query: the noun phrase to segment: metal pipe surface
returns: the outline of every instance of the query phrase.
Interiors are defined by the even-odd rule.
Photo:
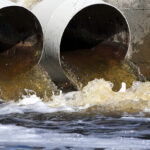
[[[122,53],[122,58],[124,58],[128,50],[129,45],[130,41],[130,32],[127,20],[121,12],[117,8],[110,4],[104,2],[100,0],[59,0],[55,1],[51,0],[45,0],[38,3],[31,11],[36,15],[40,22],[42,26],[44,33],[45,37],[44,48],[43,57],[42,55],[41,63],[55,82],[67,81],[66,73],[62,65],[62,58],[63,52],[74,51],[78,50],[91,49],[101,44],[104,49],[106,44],[111,43],[121,45]],[[79,59],[81,65],[83,60]],[[86,58],[91,62],[90,58]],[[85,58],[86,56],[86,50],[85,52]]]
[[[43,34],[41,26],[39,22],[35,16],[28,10],[9,1],[5,0],[1,0],[0,3],[0,78],[3,79],[7,79],[17,75],[25,72],[32,68],[33,66],[39,62],[42,54],[43,44]]]

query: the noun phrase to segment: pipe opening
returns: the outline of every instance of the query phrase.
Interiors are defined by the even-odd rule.
[[[23,73],[27,71],[32,68],[35,64],[37,64],[41,56],[43,45],[43,35],[40,23],[32,13],[26,9],[22,7],[15,6],[11,6],[9,7],[5,7],[1,9],[0,10],[0,77],[12,77],[17,75],[18,74]]]
[[[110,77],[105,76],[106,72],[113,66],[119,63],[123,60],[128,50],[129,42],[130,38],[128,25],[126,20],[119,10],[109,5],[103,4],[97,4],[84,8],[73,17],[67,26],[65,30],[61,40],[60,51],[60,58],[61,64],[66,75],[71,80],[75,83],[80,80],[84,80],[83,83],[87,84],[91,80],[102,77],[111,81]]]

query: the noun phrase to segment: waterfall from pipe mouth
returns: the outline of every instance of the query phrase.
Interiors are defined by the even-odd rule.
[[[73,80],[83,84],[84,84],[81,89],[79,84],[80,91],[65,93],[61,93],[58,95],[53,94],[50,101],[45,103],[41,101],[45,98],[39,99],[35,93],[30,93],[31,96],[21,98],[17,104],[17,107],[21,107],[20,110],[25,108],[21,106],[29,106],[35,108],[37,104],[42,106],[37,109],[41,109],[48,112],[61,111],[78,111],[85,110],[85,108],[87,112],[95,112],[95,111],[103,113],[107,113],[112,115],[112,113],[139,113],[137,112],[150,113],[150,96],[149,92],[150,86],[150,82],[135,82],[138,78],[138,73],[138,69],[133,67],[130,62],[120,61],[119,56],[117,61],[113,59],[105,63],[106,59],[103,59],[105,53],[107,54],[107,49],[110,49],[109,45],[103,45],[106,51],[103,51],[103,55],[101,59],[96,61],[103,61],[102,66],[107,65],[109,69],[105,69],[104,75],[112,78],[112,82],[119,79],[119,83],[117,89],[118,90],[121,86],[121,82],[123,82],[121,90],[117,92],[113,92],[113,83],[110,82],[103,79],[93,79],[98,77],[100,78],[99,74],[98,74],[90,79],[94,81],[88,82],[88,76],[82,73],[81,75],[78,69],[68,66],[74,61],[77,65],[82,66],[81,69],[84,70],[84,65],[88,65],[87,62],[91,63],[91,69],[98,69],[102,70],[101,68],[95,67],[95,63],[91,61],[85,59],[83,64],[78,64],[78,60],[79,58],[82,59],[82,51],[72,51],[69,57],[67,52],[63,52],[62,59],[63,64],[64,62],[64,67],[67,67],[67,70],[69,70],[68,74]],[[36,73],[39,72],[39,78],[41,82],[44,80],[46,84],[51,88],[50,84],[44,78],[41,79],[41,75],[43,77],[43,70],[37,68],[32,70],[37,70],[35,74],[31,72],[26,73],[30,75],[28,79],[31,83],[30,84],[32,85],[36,79]],[[121,55],[120,51],[117,51],[117,47],[115,52],[109,51],[109,56],[113,55],[114,58]],[[92,51],[97,51],[100,47],[102,53],[102,47],[98,45]],[[85,49],[86,53],[91,56],[91,49]],[[10,90],[11,91],[16,83],[15,79]],[[38,86],[37,91],[41,88],[41,85],[36,82]],[[20,81],[17,78],[18,83],[25,78],[20,77]],[[76,72],[79,72],[78,77],[75,76]],[[126,90],[126,85],[132,87],[127,89]],[[72,59],[76,55],[78,59]],[[46,107],[42,107],[44,103]],[[93,73],[90,70],[89,73]],[[51,89],[46,90],[51,91]]]
[[[131,87],[133,81],[138,80],[134,73],[134,69],[125,61],[125,57],[128,51],[129,44],[130,40],[130,33],[128,24],[126,19],[119,10],[112,6],[105,4],[96,4],[87,7],[81,10],[76,14],[71,19],[66,27],[61,40],[60,49],[60,57],[61,65],[64,70],[64,72],[69,79],[80,89],[84,86],[88,84],[88,82],[93,80],[96,78],[103,78],[108,81],[114,82],[114,90],[117,91],[121,88],[121,84],[123,81],[127,83],[127,87]]]
[[[103,78],[108,81],[111,81],[114,85],[113,90],[118,91],[121,87],[121,83],[124,82],[127,84],[127,88],[131,87],[133,82],[137,80],[142,81],[144,81],[144,78],[138,70],[128,61],[122,59],[123,54],[119,47],[110,45],[104,45],[99,45],[93,48],[94,49],[77,50],[69,52],[63,52],[62,55],[62,65],[68,77],[77,87],[80,91],[86,84],[87,86],[88,82],[93,80],[96,78],[98,79]]]
[[[41,27],[37,19],[31,12],[24,8],[16,6],[7,7],[0,10],[1,15],[0,16],[1,23],[0,26],[0,48],[1,46],[0,53],[0,98],[6,101],[14,100],[16,101],[22,98],[23,95],[29,95],[34,93],[41,98],[45,100],[51,97],[53,92],[57,91],[57,88],[48,76],[46,72],[42,69],[40,65],[37,65],[39,61],[42,54],[43,42],[43,35]],[[20,3],[24,1],[16,1],[18,0],[12,2]]]
[[[58,92],[57,88],[53,82],[51,80],[47,74],[44,70],[40,65],[37,65],[25,73],[21,74],[18,75],[13,78],[5,80],[0,80],[0,99],[2,99],[6,101],[10,101],[12,100],[16,101],[23,98],[24,95],[29,96],[33,94],[35,94],[45,101],[47,101],[51,100],[51,97],[53,93]]]

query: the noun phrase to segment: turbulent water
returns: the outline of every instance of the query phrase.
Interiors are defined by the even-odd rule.
[[[67,150],[74,150],[78,149],[93,150],[130,150],[141,149],[145,150],[150,149],[150,82],[133,81],[138,78],[136,78],[135,74],[124,67],[123,63],[120,68],[117,65],[118,71],[124,71],[125,78],[123,76],[119,83],[123,82],[120,90],[113,91],[113,83],[110,82],[103,79],[95,79],[91,81],[85,86],[78,91],[74,91],[67,93],[61,93],[56,95],[54,91],[58,91],[56,87],[48,77],[46,73],[38,66],[37,66],[30,71],[23,75],[18,76],[14,79],[8,82],[0,81],[1,90],[0,111],[0,149],[5,150],[47,150],[51,149],[56,150],[62,149]],[[13,0],[30,8],[39,1],[31,0],[20,1]],[[122,79],[130,80],[130,87],[126,81]],[[108,73],[112,74],[113,72]]]
[[[149,149],[150,145],[150,118],[149,120],[150,114],[150,82],[140,83],[142,82],[135,82],[131,88],[126,90],[126,85],[124,82],[119,92],[112,91],[112,83],[106,81],[102,79],[96,79],[93,81],[89,82],[87,86],[80,91],[57,95],[53,95],[51,101],[45,102],[39,97],[36,94],[26,95],[17,102],[12,101],[8,102],[1,101],[0,108],[0,149],[13,150],[26,150],[63,149],[95,149],[93,150],[102,149],[116,149],[120,150],[137,149]]]
[[[0,149],[22,150],[27,149],[70,149],[116,149],[120,150],[133,149],[149,149],[150,143],[149,139],[150,139],[149,125],[150,121],[150,91],[149,93],[150,83],[135,83],[131,89],[126,90],[124,83],[120,92],[112,92],[112,84],[103,80],[94,80],[87,85],[82,91],[63,94],[62,93],[58,96],[53,96],[53,101],[45,102],[34,94],[29,96],[25,96],[17,102],[12,102],[2,103],[0,106]]]
[[[35,93],[36,93],[36,95],[44,99],[44,101],[46,101],[50,99],[54,91],[54,93],[56,93],[58,92],[57,88],[51,80],[47,74],[44,70],[40,65],[36,65],[36,66],[31,69],[31,70],[23,74],[17,75],[15,77],[3,79],[0,79],[0,98],[6,101],[10,101],[13,100],[17,101],[18,99],[22,98],[22,95],[29,95]]]
[[[139,80],[143,81],[144,79],[140,72],[133,66],[131,62],[124,60],[125,53],[126,51],[122,48],[121,48],[120,44],[113,43],[113,44],[108,43],[106,44],[99,44],[91,49],[86,49],[69,51],[65,51],[61,52],[61,58],[62,66],[66,73],[69,79],[76,85],[79,90],[83,88],[84,86],[88,84],[88,82],[93,80],[96,78],[101,79],[99,78],[104,78],[105,80],[110,81],[114,84],[113,89],[113,90],[118,91],[121,87],[121,83],[124,82],[126,83],[127,87],[128,88],[132,86],[133,81]]]

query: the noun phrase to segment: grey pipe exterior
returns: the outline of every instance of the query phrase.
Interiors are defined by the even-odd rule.
[[[42,58],[41,63],[55,82],[59,82],[66,81],[67,79],[66,75],[63,69],[61,61],[61,51],[66,48],[65,45],[67,44],[65,40],[65,35],[71,38],[66,38],[68,41],[68,45],[70,42],[70,47],[66,47],[69,49],[71,46],[79,45],[78,42],[74,43],[74,39],[81,39],[85,41],[87,40],[88,44],[92,41],[94,41],[95,45],[101,42],[105,42],[109,41],[114,42],[121,43],[125,45],[125,53],[127,52],[130,40],[130,32],[128,24],[126,19],[122,13],[115,7],[111,5],[100,0],[55,0],[57,1],[49,0],[45,0],[38,3],[31,11],[36,15],[40,22],[42,26],[44,33],[45,38],[44,47],[44,52]],[[76,26],[76,30],[71,29],[69,30],[70,26],[73,26],[74,22]],[[87,22],[90,22],[90,19],[95,21],[89,25]],[[107,31],[101,34],[101,31]],[[79,37],[74,37],[77,35]],[[72,38],[72,40],[68,39]],[[78,49],[81,47],[77,47]],[[65,33],[68,32],[70,33]]]
[[[9,78],[25,72],[32,68],[33,66],[39,62],[42,54],[43,44],[43,34],[41,26],[39,22],[35,16],[34,17],[33,13],[28,10],[9,1],[5,0],[1,0],[0,3],[0,78],[3,79],[7,79]]]

